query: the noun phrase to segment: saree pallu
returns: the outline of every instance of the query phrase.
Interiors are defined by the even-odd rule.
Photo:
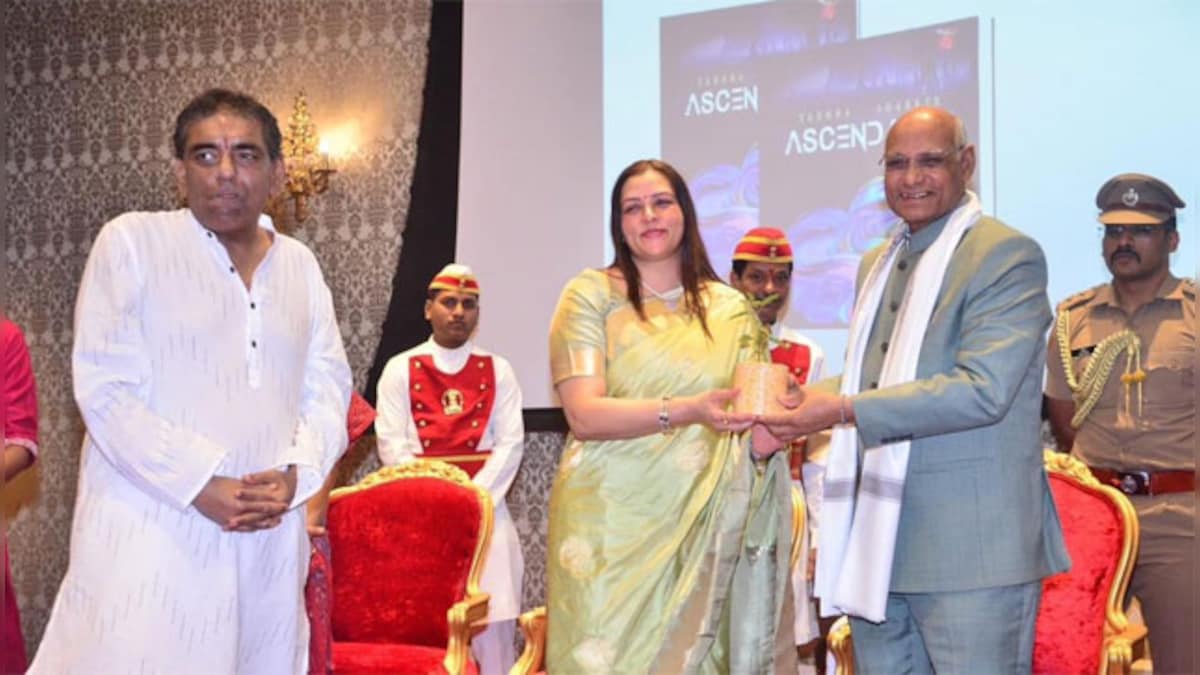
[[[694,425],[627,440],[581,441],[569,435],[551,495],[548,549],[548,623],[547,666],[550,673],[738,673],[795,672],[789,568],[790,534],[790,476],[784,454],[756,465],[749,453],[749,438]],[[741,293],[715,282],[706,286],[708,337],[695,319],[655,298],[647,302],[644,322],[601,271],[585,271],[564,289],[551,329],[552,374],[556,383],[573,376],[603,376],[609,397],[658,400],[664,396],[681,397],[730,385],[735,364],[751,358],[748,337],[758,326]]]

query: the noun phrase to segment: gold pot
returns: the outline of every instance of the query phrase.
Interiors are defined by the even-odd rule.
[[[733,386],[740,390],[734,402],[734,412],[746,412],[757,414],[780,413],[786,410],[779,402],[779,398],[787,394],[792,376],[787,366],[783,364],[755,362],[738,363],[735,369]]]

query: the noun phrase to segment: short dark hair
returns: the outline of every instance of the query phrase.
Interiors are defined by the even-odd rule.
[[[740,279],[743,275],[746,267],[749,261],[745,260],[732,260],[732,270],[735,276]],[[790,274],[793,270],[793,263],[788,261],[787,268]]]
[[[269,157],[273,160],[282,160],[282,135],[276,118],[263,104],[247,94],[220,88],[212,88],[193,98],[177,116],[172,140],[176,159],[183,159],[186,148],[187,135],[191,125],[213,115],[222,110],[228,110],[246,118],[258,121],[262,128],[264,140]]]
[[[1165,232],[1171,232],[1176,231],[1177,227],[1177,217],[1173,215],[1166,220],[1162,222],[1161,226]]]

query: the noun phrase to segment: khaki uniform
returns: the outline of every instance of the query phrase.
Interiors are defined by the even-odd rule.
[[[1122,471],[1191,471],[1195,469],[1196,384],[1194,379],[1196,318],[1195,283],[1168,276],[1152,301],[1129,316],[1118,305],[1112,284],[1103,284],[1066,299],[1058,307],[1058,314],[1069,312],[1069,346],[1073,371],[1078,379],[1092,356],[1092,350],[1102,339],[1128,328],[1141,339],[1141,366],[1146,375],[1139,394],[1136,383],[1126,389],[1120,378],[1125,371],[1126,353],[1119,354],[1096,404],[1076,432],[1072,453],[1090,466]],[[1195,635],[1193,592],[1196,569],[1194,549],[1195,493],[1185,492],[1151,496],[1130,495],[1141,525],[1141,548],[1129,591],[1141,600],[1149,631],[1155,673],[1193,673],[1192,646]],[[1056,331],[1049,342],[1046,394],[1055,399],[1072,400]]]

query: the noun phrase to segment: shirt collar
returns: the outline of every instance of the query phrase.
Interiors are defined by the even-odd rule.
[[[258,226],[269,231],[273,235],[278,233],[271,217],[265,214],[260,214],[258,221]],[[198,219],[193,211],[189,207],[187,210],[189,217],[196,226],[206,232],[209,231]]]
[[[1183,289],[1183,280],[1169,273],[1154,294],[1154,300],[1168,299],[1173,300],[1185,300]],[[1114,285],[1110,282],[1101,286],[1097,291],[1094,300],[1097,305],[1107,304],[1115,307],[1119,306],[1115,293]]]
[[[464,352],[469,353],[473,350],[473,341],[469,340],[459,347],[454,349],[446,348],[437,343],[431,334],[427,341],[431,351],[433,353],[444,358],[451,358],[462,355]]]
[[[908,246],[909,253],[921,252],[930,247],[944,229],[952,215],[967,202],[967,198],[965,194],[957,206],[915,233],[911,233],[911,228],[908,228],[911,234]]]

